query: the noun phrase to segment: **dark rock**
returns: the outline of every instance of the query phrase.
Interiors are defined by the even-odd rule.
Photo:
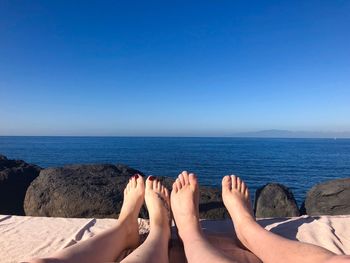
[[[255,203],[255,216],[258,218],[281,217],[291,217],[300,215],[296,202],[292,193],[289,189],[280,184],[270,183],[256,190],[256,194]]]
[[[116,217],[120,211],[123,198],[123,191],[130,177],[137,173],[142,174],[141,172],[123,165],[117,165],[97,164],[95,165],[73,165],[57,168],[50,168],[42,170],[39,175],[31,184],[27,191],[24,204],[24,208],[26,215],[33,216],[63,217]]]
[[[23,206],[25,196],[27,189],[32,181],[39,175],[41,168],[35,165],[29,164],[21,160],[9,160],[4,156],[0,154],[0,214],[17,215],[24,215],[24,211]]]
[[[346,215],[350,214],[350,177],[345,179],[341,179],[333,180],[318,184],[312,187],[307,194],[305,202],[305,210],[306,214],[314,216],[317,215]]]
[[[25,200],[24,207],[26,215],[35,216],[70,217],[81,217],[114,218],[118,216],[122,205],[123,197],[123,191],[130,177],[136,173],[143,175],[140,171],[135,170],[124,165],[74,165],[60,168],[49,168],[41,171],[40,175],[34,180],[28,189]],[[221,201],[221,195],[219,190],[205,187],[200,189],[200,214],[201,218],[216,219],[220,219],[228,216]],[[174,179],[168,177],[158,177],[170,191]],[[144,206],[141,210],[140,216],[144,218],[148,218],[147,210]]]

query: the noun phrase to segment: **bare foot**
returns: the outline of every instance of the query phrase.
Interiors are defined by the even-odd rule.
[[[243,235],[241,235],[240,231],[241,226],[255,220],[254,218],[250,201],[250,197],[248,189],[245,183],[238,177],[234,175],[228,176],[228,175],[223,177],[222,182],[222,197],[224,204],[229,212],[234,224],[235,229],[237,236],[242,243],[246,245]]]
[[[159,180],[152,176],[147,178],[146,183],[145,199],[146,205],[148,209],[150,220],[150,231],[153,231],[154,229],[159,230],[164,234],[167,239],[170,239],[170,229],[171,217],[170,206],[169,193],[166,187],[161,184]]]
[[[192,173],[189,174],[187,171],[183,171],[176,180],[173,185],[173,189],[171,193],[171,203],[174,219],[176,223],[180,237],[184,240],[188,237],[194,237],[198,234],[201,234],[201,228],[199,222],[199,189],[196,176]]]
[[[126,227],[128,234],[128,242],[130,242],[130,247],[133,248],[139,245],[139,236],[138,217],[142,204],[143,206],[145,188],[143,179],[141,175],[135,174],[129,181],[124,191],[124,198],[122,207],[119,216],[118,221]]]

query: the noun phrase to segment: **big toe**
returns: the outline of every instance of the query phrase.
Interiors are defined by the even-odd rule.
[[[231,185],[232,187],[231,181],[231,177],[227,175],[223,177],[222,182],[222,189],[223,191],[227,191],[231,190]]]
[[[144,181],[142,176],[138,174],[136,176],[135,174],[136,182],[136,187],[140,188],[144,188]]]
[[[149,176],[146,180],[146,188],[147,190],[151,190],[153,189],[153,185],[155,178],[154,176]]]

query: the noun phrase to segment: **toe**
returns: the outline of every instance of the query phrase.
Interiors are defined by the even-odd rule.
[[[158,180],[156,179],[154,179],[153,182],[153,190],[155,190],[156,192],[157,188]]]
[[[197,178],[195,174],[194,173],[190,173],[188,177],[189,179],[189,184],[195,186],[197,185]]]
[[[242,181],[241,186],[241,193],[244,194],[245,194],[246,189],[247,189],[246,185],[244,181]]]
[[[187,172],[182,174],[183,176],[185,185],[188,185],[189,183],[189,175]]]
[[[156,188],[158,192],[161,192],[162,186],[160,181],[158,179],[157,181],[157,188]]]
[[[242,183],[240,177],[237,177],[237,189],[240,193],[242,187]]]
[[[181,182],[179,178],[177,178],[175,182],[177,186],[177,187],[179,191],[182,187],[182,186]]]
[[[231,189],[236,189],[237,187],[237,177],[235,175],[231,175],[231,181],[232,185]]]
[[[222,180],[222,190],[224,191],[231,190],[232,183],[231,182],[231,177],[227,175],[228,176],[224,176]]]
[[[136,179],[136,183],[137,187],[142,187],[143,189],[144,185],[144,181],[142,176],[141,175],[137,175]]]
[[[161,188],[161,194],[166,197],[166,187],[162,185]]]
[[[246,199],[249,199],[249,192],[247,187],[244,192],[244,195]]]
[[[153,189],[153,185],[154,177],[153,176],[149,176],[146,181],[146,188],[149,189]]]
[[[165,186],[164,188],[164,195],[165,195],[168,200],[169,198],[169,192],[167,188]]]
[[[178,177],[182,187],[186,186],[185,185],[184,172],[180,174],[179,177]]]
[[[130,185],[131,183],[131,188],[136,188],[136,179],[134,175],[131,179]]]
[[[176,194],[178,190],[176,182],[174,182],[172,186],[172,192],[173,190]]]

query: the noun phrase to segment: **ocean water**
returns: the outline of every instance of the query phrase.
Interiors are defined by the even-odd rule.
[[[253,197],[257,188],[269,182],[276,182],[284,184],[292,190],[299,204],[304,200],[306,193],[314,184],[332,179],[350,177],[350,139],[272,139],[250,138],[179,138],[157,137],[0,137],[0,153],[12,159],[22,159],[30,163],[36,164],[42,167],[54,167],[77,163],[121,163],[126,164],[147,174],[175,177],[183,170],[196,172],[202,185],[220,186],[222,176],[228,174],[235,174],[240,176],[247,182]]]

